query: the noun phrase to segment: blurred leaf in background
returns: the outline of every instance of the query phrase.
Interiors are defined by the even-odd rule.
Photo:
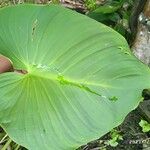
[[[95,9],[93,11],[89,11],[86,15],[92,18],[109,26],[113,28],[118,32],[124,36],[128,41],[128,42],[130,41],[130,37],[131,33],[129,27],[129,20],[132,10],[134,4],[134,0],[108,0],[102,5],[97,5]]]

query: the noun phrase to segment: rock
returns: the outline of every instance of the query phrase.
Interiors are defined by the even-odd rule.
[[[132,47],[133,52],[137,58],[138,58],[144,63],[150,66],[150,27],[149,23],[150,17],[150,1],[147,1],[146,5],[145,6],[144,11],[140,14],[139,18],[138,29],[136,37],[134,43]]]

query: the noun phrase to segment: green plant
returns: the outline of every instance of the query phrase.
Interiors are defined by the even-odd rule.
[[[97,6],[94,10],[90,11],[87,15],[92,18],[96,19],[96,20],[101,22],[110,21],[115,21],[116,23],[116,19],[117,21],[120,17],[121,16],[117,14],[119,13],[116,13],[122,6],[125,0],[121,0],[119,1],[108,1],[103,5]]]
[[[129,23],[130,17],[132,13],[132,8],[134,5],[134,4],[133,0],[108,0],[103,4],[105,5],[100,5],[95,8],[94,10],[88,12],[87,15],[92,18],[100,22],[110,26],[125,37],[128,41],[129,42],[131,42],[131,32],[129,27]]]
[[[116,129],[112,129],[114,130],[111,130],[110,135],[111,139],[106,142],[106,144],[112,146],[112,147],[116,147],[118,145],[118,141],[123,140],[122,136],[119,131],[116,130]]]
[[[145,132],[149,132],[150,130],[150,124],[146,121],[142,119],[141,120],[139,123],[140,127],[142,127],[142,131]]]
[[[97,5],[96,2],[98,0],[84,0],[85,4],[86,7],[90,10],[94,10],[95,9]]]
[[[150,82],[150,72],[149,68],[136,59],[131,52],[125,39],[119,34],[110,28],[87,17],[59,6],[51,5],[48,6],[24,4],[0,9],[0,54],[9,58],[13,64],[14,72],[9,72],[0,74],[0,123],[3,128],[15,142],[31,150],[72,150],[89,141],[98,138],[120,124],[128,113],[136,107],[140,101],[141,97],[141,90],[149,88]]]

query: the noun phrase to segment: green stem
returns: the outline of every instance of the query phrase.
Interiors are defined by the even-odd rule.
[[[17,147],[13,150],[18,150],[20,146],[21,145],[17,145]]]
[[[0,144],[2,144],[5,140],[8,135],[7,134],[0,140]]]
[[[10,138],[5,144],[1,150],[7,150],[7,149],[9,145],[12,141]]]

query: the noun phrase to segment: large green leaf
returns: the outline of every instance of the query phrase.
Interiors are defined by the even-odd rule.
[[[13,140],[31,150],[72,150],[83,144],[99,137],[103,135],[122,122],[124,118],[130,111],[136,107],[141,99],[141,90],[150,86],[150,72],[148,67],[141,63],[131,54],[128,46],[124,38],[116,32],[109,28],[87,17],[62,7],[53,5],[47,6],[25,5],[20,5],[0,9],[0,53],[12,60],[15,69],[28,70],[28,74],[20,74],[16,72],[4,73],[0,75],[0,124],[6,131]]]

